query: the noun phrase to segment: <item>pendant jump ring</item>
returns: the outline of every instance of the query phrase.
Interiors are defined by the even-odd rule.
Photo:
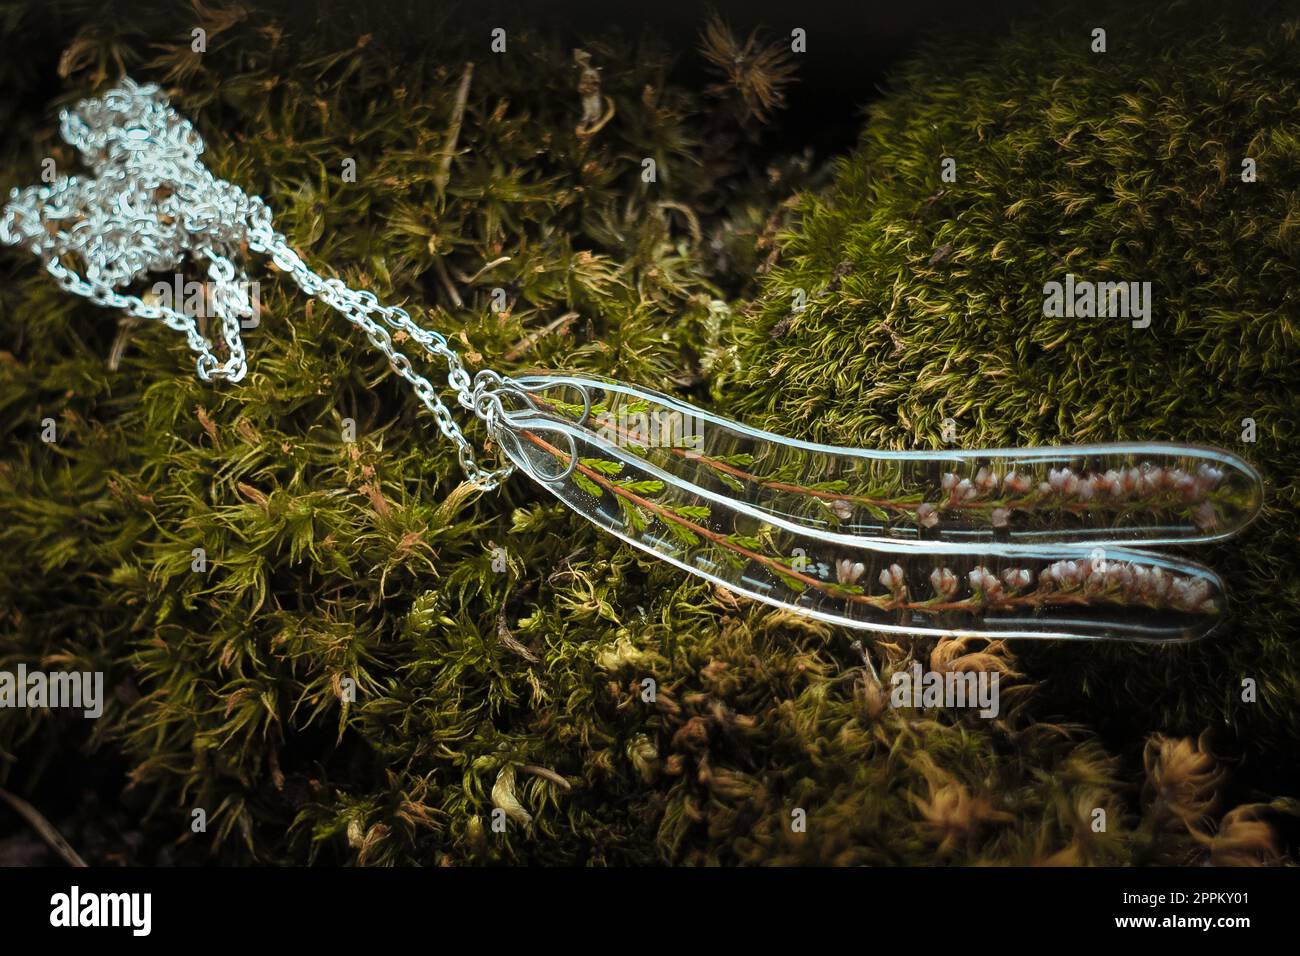
[[[490,434],[502,429],[513,431],[545,431],[561,435],[568,448],[568,463],[560,472],[548,474],[537,468],[527,454],[520,454],[519,468],[539,483],[552,484],[567,480],[575,470],[577,463],[577,445],[574,436],[563,428],[532,423],[525,427],[516,419],[521,410],[507,410],[502,400],[503,393],[511,392],[521,397],[530,410],[536,411],[537,407],[531,396],[538,390],[512,379],[503,377],[486,370],[475,377],[480,380],[480,393],[475,403],[477,412],[484,421]],[[580,427],[589,419],[592,404],[590,391],[586,386],[578,385],[583,399],[583,411],[576,424]],[[483,388],[481,382],[492,382],[493,388]]]

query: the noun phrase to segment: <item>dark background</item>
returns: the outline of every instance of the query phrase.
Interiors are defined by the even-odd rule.
[[[429,30],[459,34],[467,45],[486,50],[492,27],[535,30],[576,45],[592,38],[656,36],[678,53],[676,79],[685,84],[710,82],[703,58],[697,55],[701,28],[711,12],[719,14],[742,40],[756,26],[769,38],[787,37],[796,26],[807,30],[807,54],[797,57],[798,76],[787,95],[788,109],[782,111],[772,146],[799,149],[811,144],[819,160],[849,147],[860,130],[862,110],[886,84],[890,74],[921,42],[955,33],[988,37],[991,42],[1019,19],[1054,6],[1032,0],[929,0],[912,3],[840,0],[732,0],[710,3],[670,0],[546,0],[524,3],[517,0],[434,0],[261,0],[248,6],[269,11],[284,11],[301,32],[332,31],[353,35],[388,30],[388,44],[418,46]],[[17,112],[43,114],[53,99],[65,91],[58,75],[58,56],[83,25],[74,14],[46,12],[38,0],[0,1],[0,16],[20,16],[38,21],[21,49],[0,49],[0,60],[11,60],[9,68],[37,80],[44,97],[16,103],[0,69],[0,119]],[[126,24],[135,22],[129,0],[84,3],[83,13]],[[1081,13],[1098,8],[1098,26],[1104,21],[1099,4],[1075,4],[1055,4]],[[177,20],[184,20],[190,4],[177,0]]]

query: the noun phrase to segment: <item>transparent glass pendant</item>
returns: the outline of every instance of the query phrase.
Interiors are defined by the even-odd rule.
[[[1244,527],[1260,508],[1261,479],[1246,463],[1222,450],[1162,444],[901,453],[839,448],[797,441],[738,424],[656,392],[590,376],[543,373],[506,380],[496,392],[502,406],[494,431],[510,460],[577,512],[638,548],[749,597],[840,624],[889,633],[1179,641],[1206,636],[1222,617],[1227,602],[1222,581],[1207,568],[1132,547],[1223,539]]]

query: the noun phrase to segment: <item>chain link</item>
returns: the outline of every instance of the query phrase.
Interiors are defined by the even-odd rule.
[[[312,270],[273,227],[271,211],[262,199],[212,175],[199,159],[205,145],[190,123],[174,111],[156,85],[139,85],[125,77],[120,86],[60,114],[61,134],[94,170],[95,178],[62,177],[52,184],[12,190],[0,220],[0,242],[23,246],[38,256],[61,288],[100,305],[161,322],[185,335],[202,380],[242,381],[248,369],[240,325],[252,316],[246,273],[235,264],[241,243],[255,253],[266,255],[306,293],[332,307],[363,332],[433,416],[440,432],[457,447],[457,457],[469,480],[489,491],[513,472],[513,465],[487,470],[477,463],[473,447],[432,385],[395,343],[390,329],[403,334],[448,367],[447,379],[461,406],[484,417],[484,384],[501,380],[490,374],[476,385],[443,335],[418,325],[403,308],[383,305],[370,291],[352,289],[336,278],[325,278]],[[227,359],[221,361],[193,318],[161,302],[152,302],[123,290],[153,273],[178,270],[187,256],[206,261],[210,290],[206,300],[218,321]],[[84,277],[66,264],[69,260],[84,263]]]

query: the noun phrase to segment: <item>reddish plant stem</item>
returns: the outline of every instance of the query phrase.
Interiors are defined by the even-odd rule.
[[[730,541],[727,537],[702,526],[611,481],[600,473],[578,461],[573,464],[579,472],[604,489],[729,550],[743,555],[783,575],[790,577],[839,599],[872,606],[880,610],[978,611],[987,607],[994,609],[1026,606],[1063,605],[1092,606],[1091,597],[1106,597],[1102,595],[1037,590],[1028,594],[1004,598],[995,602],[951,601],[897,601],[891,597],[844,593],[831,584],[795,570],[777,560]],[[532,432],[525,430],[521,434],[535,445],[567,463],[571,456],[555,447]],[[1124,606],[1123,601],[1110,601],[1106,603]]]
[[[894,500],[825,491],[795,484],[767,480],[706,455],[668,445],[667,450],[677,457],[702,463],[707,467],[746,482],[774,490],[790,492],[832,501],[840,500],[854,502],[906,513],[914,511],[924,502],[905,503]],[[1026,497],[991,500],[955,501],[950,500],[935,506],[937,510],[991,510],[1001,507],[1028,512],[1043,503],[1042,496],[1024,496]],[[1060,502],[1055,507],[1072,512],[1083,512],[1108,503],[1103,502]],[[631,432],[622,425],[611,425],[624,438],[631,438]],[[534,396],[538,402],[550,408],[556,408],[555,404],[540,396]],[[1127,502],[1115,501],[1115,506],[1121,506]]]
[[[574,464],[580,472],[603,488],[644,508],[666,520],[671,521],[717,544],[812,586],[826,591],[826,583],[788,568],[776,560],[730,541],[725,536],[697,524],[675,513],[668,509],[610,481],[598,472],[584,465],[579,461]],[[531,432],[525,430],[521,433],[537,446],[567,462],[570,456],[551,445]],[[865,599],[867,595],[843,595],[848,598]],[[879,606],[878,599],[868,599],[867,603]]]
[[[693,461],[698,461],[713,469],[754,484],[777,490],[789,491],[829,500],[840,500],[847,499],[880,506],[904,510],[916,507],[914,505],[905,505],[885,499],[874,499],[863,496],[850,496],[809,488],[805,486],[765,480],[736,467],[727,464],[709,456],[668,445],[667,450],[677,457]],[[611,427],[624,438],[631,438],[631,433],[625,426],[613,425]],[[553,408],[555,404],[537,395],[536,400],[543,404]]]

